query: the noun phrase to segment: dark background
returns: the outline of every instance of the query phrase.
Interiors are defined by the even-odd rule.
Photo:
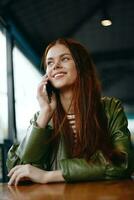
[[[14,38],[31,59],[35,62],[38,69],[40,68],[40,59],[47,44],[54,39],[61,37],[68,37],[77,39],[87,47],[91,52],[100,75],[102,81],[103,91],[103,95],[115,96],[121,99],[126,106],[131,107],[131,112],[134,111],[134,34],[134,0],[56,0],[0,0],[0,10],[1,22],[7,27]],[[100,21],[102,17],[104,9],[105,9],[112,20],[112,26],[106,27],[101,26]]]

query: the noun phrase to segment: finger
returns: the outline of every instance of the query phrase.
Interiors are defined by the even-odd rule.
[[[8,183],[8,185],[13,185],[16,177],[16,176],[15,172],[11,177]]]
[[[16,182],[14,183],[16,187],[21,180],[25,180],[26,177],[26,181],[27,180],[31,179],[27,177],[26,176],[24,173],[19,174],[16,178],[15,181]]]
[[[41,81],[38,86],[39,87],[43,85],[46,85],[47,83],[47,81]]]
[[[16,177],[21,173],[22,169],[22,167],[21,167],[17,169],[16,169],[13,174],[12,174],[8,183],[8,185],[10,185],[14,184]]]
[[[48,74],[47,73],[43,75],[43,77],[48,78]]]
[[[46,73],[42,78],[42,80],[48,80],[48,75]]]
[[[38,86],[39,89],[40,87],[45,85],[49,82],[45,80],[46,81],[41,81]]]
[[[42,90],[43,91],[38,91],[37,93],[37,97],[38,101],[39,99],[46,100],[48,99],[48,95],[44,87]]]
[[[41,82],[38,87],[37,90],[37,94],[42,94],[44,91],[45,85],[48,83],[44,82]]]
[[[13,173],[18,169],[24,165],[16,165],[16,166],[12,168],[8,174],[9,177],[12,176]]]

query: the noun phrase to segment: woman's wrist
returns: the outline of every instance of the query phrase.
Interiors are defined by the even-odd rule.
[[[48,181],[47,182],[47,183],[56,182],[65,182],[65,180],[62,174],[61,170],[57,170],[53,171],[48,171],[44,178],[44,182]]]
[[[40,128],[45,128],[47,124],[51,117],[52,116],[48,113],[50,112],[44,111],[40,111],[39,115],[36,122]]]

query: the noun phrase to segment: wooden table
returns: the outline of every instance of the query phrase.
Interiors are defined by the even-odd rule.
[[[67,184],[63,183],[55,184],[40,185],[40,184],[21,185],[16,187],[14,186],[9,186],[6,184],[0,184],[0,200],[134,200],[134,180],[124,180],[120,181],[113,181],[93,182],[83,183]]]

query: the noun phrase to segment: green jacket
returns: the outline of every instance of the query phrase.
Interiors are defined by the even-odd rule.
[[[50,169],[49,161],[51,156],[51,144],[43,142],[50,137],[53,128],[49,125],[44,129],[35,126],[35,122],[39,113],[36,113],[34,117],[30,122],[30,125],[27,132],[26,136],[20,144],[14,144],[10,149],[8,153],[7,163],[8,171],[13,167],[18,164],[24,164],[29,163],[35,166],[45,170],[52,170],[61,169],[63,176],[67,182],[81,181],[102,180],[107,180],[118,179],[129,178],[134,170],[134,150],[130,138],[130,133],[127,127],[127,119],[124,113],[121,103],[118,99],[107,97],[103,97],[102,100],[103,107],[106,113],[108,120],[108,126],[112,143],[115,149],[117,149],[123,154],[125,159],[116,165],[106,160],[102,152],[98,150],[91,158],[89,163],[85,159],[77,158],[70,158],[66,151],[64,143],[64,139],[61,134],[60,144],[59,144],[57,156],[52,167]]]

